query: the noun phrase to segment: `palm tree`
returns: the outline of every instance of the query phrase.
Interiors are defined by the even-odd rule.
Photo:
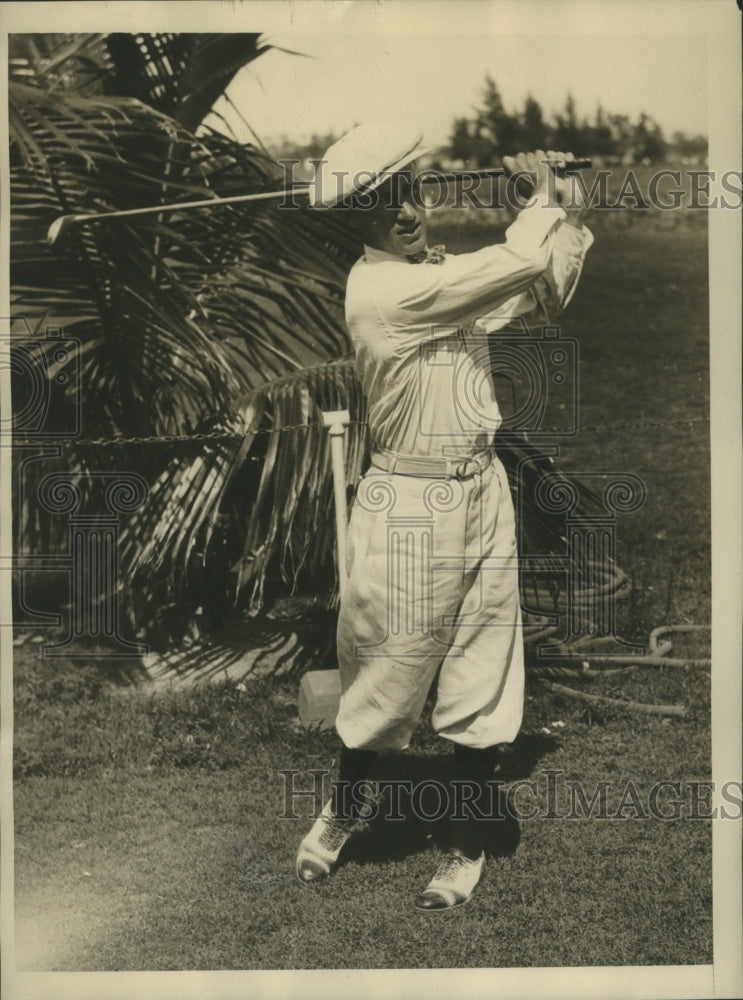
[[[90,509],[101,503],[94,473],[113,468],[140,474],[150,486],[146,502],[129,518],[121,542],[121,594],[133,626],[152,635],[164,614],[178,608],[181,633],[191,608],[205,599],[188,588],[196,564],[217,569],[216,603],[244,592],[256,608],[274,585],[322,592],[334,602],[333,527],[328,445],[319,410],[348,408],[352,414],[347,465],[349,493],[357,480],[369,447],[364,411],[341,314],[345,274],[358,249],[333,214],[278,210],[267,203],[147,216],[135,225],[102,224],[77,228],[62,247],[50,248],[44,241],[49,225],[60,214],[103,211],[278,189],[284,174],[260,146],[241,144],[204,123],[235,74],[269,49],[258,35],[14,35],[10,45],[10,88],[13,310],[38,334],[48,326],[63,327],[67,360],[46,368],[52,423],[70,406],[70,397],[82,389],[83,435],[62,442],[60,454],[35,464],[37,480],[57,468],[74,477]],[[26,493],[16,496],[17,527],[29,551],[48,552],[65,545],[66,529]],[[528,534],[541,552],[565,550],[560,525],[536,507],[528,513]],[[501,453],[509,468],[539,478],[550,462],[528,454],[523,439],[503,440]]]
[[[255,543],[258,523],[270,534],[289,527],[300,507],[306,522],[304,540],[286,553],[299,568],[311,550],[332,552],[324,469],[325,451],[316,407],[353,404],[357,393],[349,364],[338,361],[349,349],[341,312],[343,277],[355,248],[344,231],[327,214],[315,219],[302,210],[280,212],[268,205],[156,216],[141,225],[83,227],[60,251],[45,245],[47,226],[61,213],[114,209],[274,189],[284,174],[260,147],[242,145],[202,123],[236,72],[268,50],[258,35],[116,35],[16,36],[11,41],[10,85],[13,309],[41,332],[47,326],[64,326],[68,395],[83,387],[83,439],[68,441],[56,466],[77,472],[78,482],[92,490],[90,472],[105,466],[142,473],[152,487],[147,504],[130,523],[123,547],[126,594],[140,593],[148,604],[157,585],[176,603],[195,549],[206,552],[221,500],[232,476],[248,458],[260,458],[264,478],[249,481],[240,506],[255,506],[238,584],[256,580],[261,591],[270,546]],[[17,512],[26,545],[33,550],[53,542],[55,520],[27,501]],[[291,468],[295,506],[284,504],[264,523],[269,481],[279,486]],[[66,404],[53,379],[61,372],[48,370],[54,418]],[[304,449],[277,437],[285,425],[295,427]],[[329,367],[306,368],[333,359]]]

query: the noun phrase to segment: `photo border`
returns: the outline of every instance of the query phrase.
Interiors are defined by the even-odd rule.
[[[738,997],[743,986],[741,950],[741,824],[720,820],[712,822],[714,963],[708,966],[483,969],[97,973],[20,973],[14,972],[12,756],[12,629],[0,628],[0,722],[1,877],[3,890],[0,912],[3,994],[11,1000],[40,997],[233,997],[240,991],[256,996],[389,996],[429,997],[433,994],[523,997]],[[741,268],[741,212],[709,210],[709,232],[712,478],[712,777],[716,787],[740,776],[741,754],[741,510]],[[659,0],[650,5],[629,0],[591,4],[589,0],[567,0],[551,3],[530,0],[537,26],[543,12],[560,10],[560,34],[593,33],[697,33],[707,35],[709,76],[709,170],[741,170],[740,82],[740,13],[733,0],[705,4]],[[159,3],[6,3],[0,20],[0,60],[7,66],[7,34],[22,31],[107,30],[266,30],[342,30],[345,5],[327,0],[293,3]],[[518,8],[519,23],[524,21],[524,4],[503,0],[449,0],[425,7],[425,30],[444,30],[455,5],[460,34],[469,21],[478,34],[491,29],[495,13],[502,24]],[[365,3],[369,23],[382,32],[421,28],[421,0],[399,0],[393,3]],[[0,448],[0,568],[6,568],[12,542],[10,516],[10,448]],[[9,252],[8,145],[2,150],[0,257],[7,263]],[[0,620],[10,621],[10,572],[0,573]],[[10,316],[8,273],[5,264],[0,270],[0,315]],[[9,408],[9,371],[0,372],[1,418],[7,419]],[[6,99],[0,108],[0,123],[8,134]],[[470,6],[470,17],[462,17],[464,5]]]

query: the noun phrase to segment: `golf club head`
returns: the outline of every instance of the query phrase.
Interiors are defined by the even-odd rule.
[[[49,245],[53,246],[67,233],[76,220],[76,216],[72,215],[61,216],[54,220],[49,228],[47,235],[47,241]]]

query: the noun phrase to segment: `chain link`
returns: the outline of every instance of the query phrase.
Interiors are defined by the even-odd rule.
[[[121,446],[134,444],[182,443],[191,441],[224,440],[242,441],[248,434],[225,431],[215,431],[178,435],[160,435],[89,439],[81,438],[13,438],[12,443],[16,446],[33,446],[40,447],[47,444],[63,444],[79,446],[101,446],[110,445]],[[310,424],[289,425],[279,428],[279,433],[314,427],[324,428],[324,424],[316,423]],[[251,433],[255,435],[275,433],[273,429],[259,429]],[[352,421],[346,426],[367,426],[367,421]],[[11,435],[0,435],[0,440]]]
[[[579,428],[578,434],[585,432],[603,431],[610,430],[631,430],[644,428],[663,427],[686,425],[693,425],[710,422],[710,417],[700,417],[702,418],[680,419],[657,421],[647,421],[618,424],[602,424],[584,427]],[[560,428],[556,428],[552,431],[558,432]]]
[[[181,443],[195,441],[242,440],[248,435],[235,432],[215,431],[176,435],[159,435],[107,438],[16,438],[9,434],[0,434],[0,439],[11,437],[13,446],[28,446],[41,447],[45,445],[65,444],[79,447],[120,446],[146,444]],[[605,431],[630,430],[655,427],[663,427],[709,423],[710,417],[659,421],[649,421],[620,424],[602,424],[579,428],[579,433]],[[322,423],[290,425],[278,429],[280,433],[317,427],[325,427]],[[256,435],[274,433],[274,429],[259,429],[252,433]],[[351,421],[347,426],[367,426],[367,421]],[[540,429],[544,433],[558,433],[565,428]]]

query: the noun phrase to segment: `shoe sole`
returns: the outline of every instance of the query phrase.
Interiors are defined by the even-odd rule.
[[[474,889],[473,893],[468,897],[460,902],[444,907],[420,907],[414,904],[414,908],[417,913],[429,915],[432,914],[440,914],[449,913],[453,911],[458,910],[470,903],[474,895]]]
[[[485,866],[470,894],[470,895],[461,901],[444,907],[420,907],[414,904],[414,908],[418,913],[433,914],[438,914],[445,913],[460,909],[471,901],[475,894],[475,891],[483,880],[485,872]]]

